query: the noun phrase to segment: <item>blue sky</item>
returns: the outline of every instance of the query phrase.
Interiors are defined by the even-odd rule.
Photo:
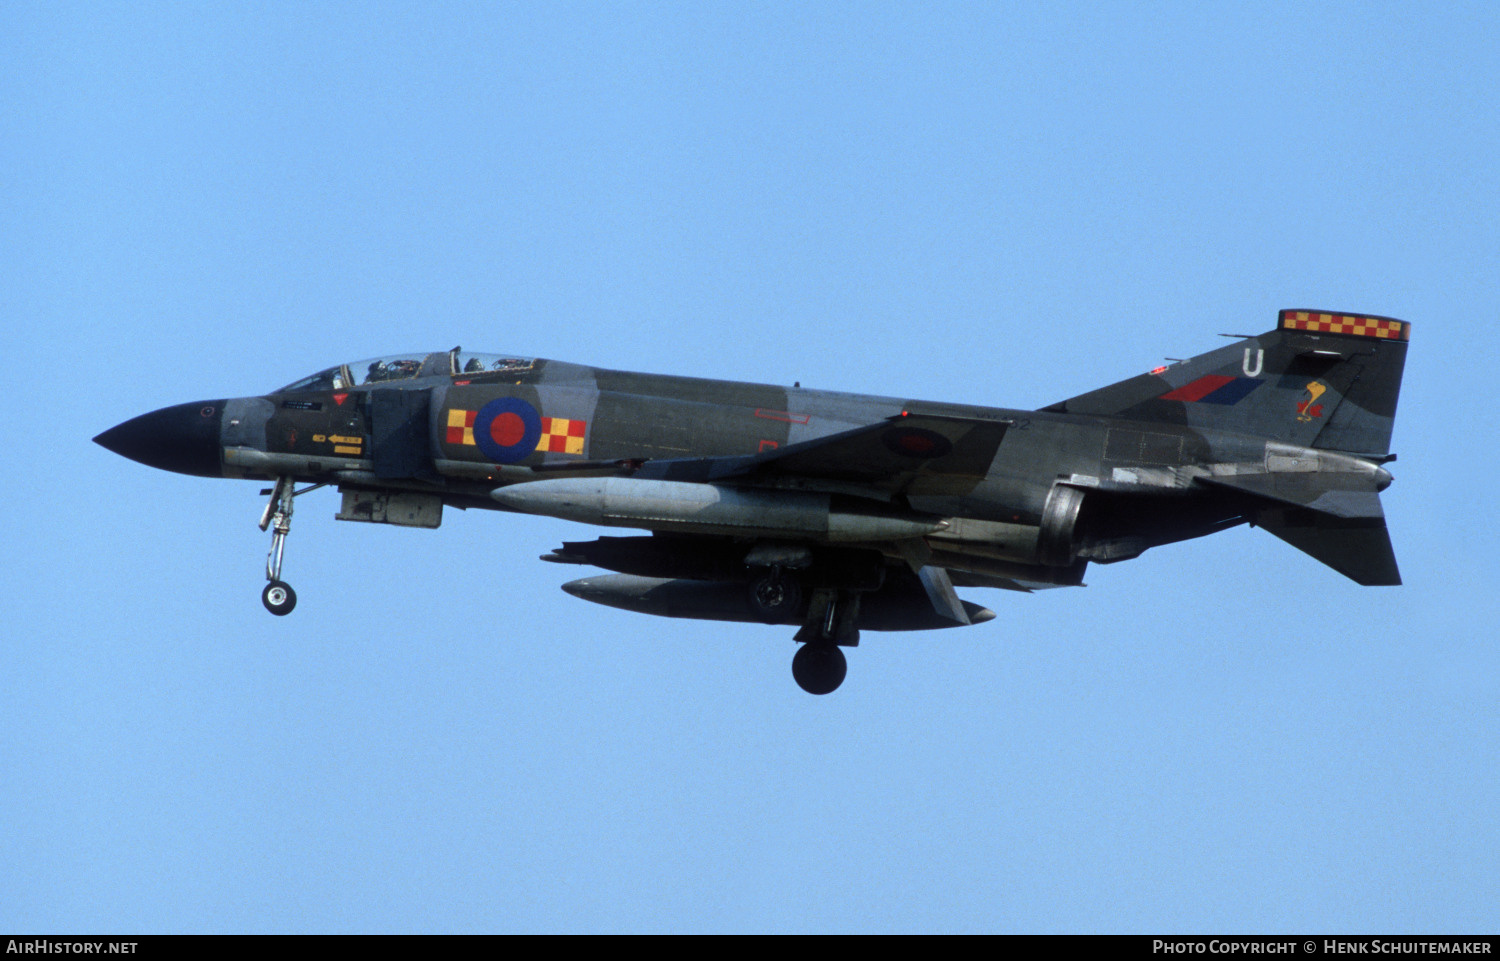
[[[36,931],[1486,931],[1500,925],[1500,720],[1493,410],[1500,223],[1499,13],[1493,4],[12,4],[0,6],[0,298],[12,374],[4,425],[7,577],[0,688],[0,929]],[[334,522],[335,494],[299,499],[285,572],[302,599],[290,618],[263,612],[259,484],[164,475],[105,452],[88,438],[125,418],[169,404],[262,392],[340,360],[459,345],[616,367],[1019,407],[1040,406],[1222,343],[1215,334],[1268,330],[1282,306],[1367,311],[1414,323],[1386,509],[1406,585],[1361,589],[1264,533],[1243,528],[1090,571],[1087,588],[1025,596],[966,590],[1000,617],[967,631],[867,636],[837,694],[814,699],[792,684],[787,629],[655,619],[580,603],[556,588],[575,573],[534,559],[588,529],[553,520],[450,511],[436,533]]]

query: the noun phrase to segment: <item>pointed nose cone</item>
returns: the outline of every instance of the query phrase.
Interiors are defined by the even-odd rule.
[[[214,477],[222,477],[220,429],[225,401],[215,400],[167,407],[126,421],[96,436],[93,440],[110,451],[152,467],[192,475]]]

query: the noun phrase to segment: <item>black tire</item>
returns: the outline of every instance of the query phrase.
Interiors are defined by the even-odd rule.
[[[808,643],[799,649],[793,659],[792,671],[797,684],[807,693],[821,695],[830,693],[840,686],[847,674],[847,660],[838,646]]]
[[[751,580],[747,594],[749,605],[753,616],[766,623],[794,623],[802,602],[802,591],[800,583],[796,578],[783,573],[778,576],[768,572]]]
[[[295,607],[297,599],[294,590],[284,582],[278,581],[271,581],[262,592],[262,603],[270,613],[279,616],[284,616],[290,613]]]

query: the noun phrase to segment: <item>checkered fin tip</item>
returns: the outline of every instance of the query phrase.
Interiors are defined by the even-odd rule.
[[[1309,310],[1282,310],[1280,316],[1282,329],[1358,336],[1386,340],[1408,341],[1411,325],[1396,319],[1367,315],[1355,315]]]

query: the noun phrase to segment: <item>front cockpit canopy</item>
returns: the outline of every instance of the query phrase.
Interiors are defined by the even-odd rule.
[[[463,375],[498,374],[502,376],[526,374],[535,367],[535,360],[511,355],[476,353],[456,348],[446,352],[402,354],[338,365],[308,376],[279,389],[276,393],[306,391],[342,391],[354,387],[426,377],[449,377]]]

